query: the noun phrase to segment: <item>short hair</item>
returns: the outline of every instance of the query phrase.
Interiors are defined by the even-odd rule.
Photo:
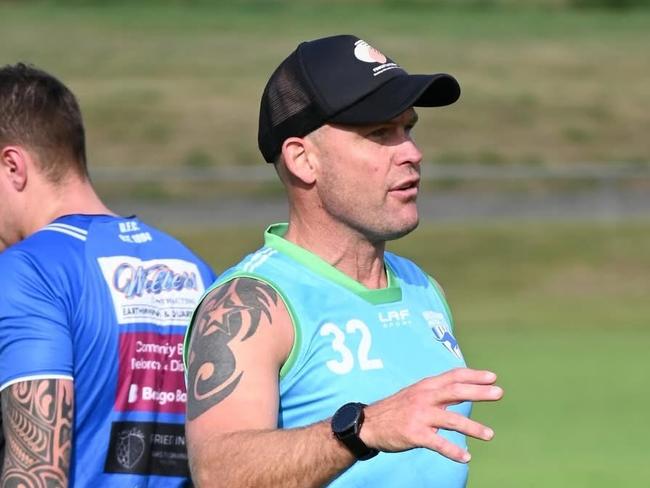
[[[12,144],[21,145],[35,152],[40,169],[51,182],[58,183],[72,170],[83,178],[88,178],[85,143],[85,133],[80,108],[74,95],[63,83],[53,76],[31,65],[19,63],[0,67],[0,147]]]

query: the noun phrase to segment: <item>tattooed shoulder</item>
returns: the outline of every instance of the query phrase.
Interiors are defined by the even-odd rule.
[[[238,278],[224,284],[213,291],[204,299],[195,317],[188,355],[188,419],[193,420],[203,413],[229,396],[236,388],[245,372],[237,367],[237,359],[232,350],[232,344],[245,341],[255,335],[263,319],[272,325],[274,311],[278,303],[278,294],[269,284],[250,278]]]

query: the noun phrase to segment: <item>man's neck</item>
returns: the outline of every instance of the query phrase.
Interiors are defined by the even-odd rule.
[[[46,184],[43,188],[36,189],[44,197],[38,199],[38,205],[34,205],[27,210],[31,216],[25,229],[25,237],[64,215],[80,214],[97,215],[116,215],[103,204],[88,180],[73,177],[57,185]]]
[[[372,243],[360,233],[339,222],[321,222],[302,219],[293,213],[290,219],[289,227],[284,238],[315,254],[344,273],[368,288],[373,289],[385,288],[388,284],[384,263],[385,242]]]

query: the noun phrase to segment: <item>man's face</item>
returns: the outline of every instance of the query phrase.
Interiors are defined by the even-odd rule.
[[[327,125],[320,128],[313,138],[320,161],[317,188],[323,207],[329,215],[360,233],[373,242],[395,239],[407,234],[417,226],[419,218],[416,202],[420,177],[420,166],[422,155],[412,138],[411,131],[417,120],[416,112],[411,108],[389,122],[367,126],[355,126]]]

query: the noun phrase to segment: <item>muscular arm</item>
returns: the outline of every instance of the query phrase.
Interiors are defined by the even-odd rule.
[[[6,443],[4,461],[0,483],[0,487],[51,488],[68,486],[70,458],[72,442],[73,408],[73,385],[71,380],[44,379],[20,382],[8,387],[1,392],[3,429]]]
[[[279,369],[289,354],[293,340],[293,328],[286,308],[273,289],[265,284],[251,279],[241,278],[225,284],[207,296],[197,314],[189,349],[188,374],[188,409],[187,440],[193,478],[197,486],[274,486],[297,487],[320,486],[353,463],[353,456],[333,438],[327,421],[306,428],[279,430],[277,426]]]
[[[286,487],[322,486],[354,463],[354,457],[333,437],[327,420],[300,429],[278,429],[278,377],[281,366],[288,356],[293,342],[293,328],[286,308],[272,288],[255,280],[241,278],[225,284],[208,295],[197,313],[188,352],[188,418],[186,429],[191,470],[197,487],[281,486]],[[397,452],[423,446],[459,462],[468,462],[469,453],[437,434],[438,429],[449,429],[484,440],[492,439],[493,431],[479,423],[446,409],[449,405],[466,401],[492,401],[500,399],[504,391],[494,385],[497,377],[493,373],[462,368],[424,379],[366,408],[366,417],[360,436],[368,446],[387,452]]]

